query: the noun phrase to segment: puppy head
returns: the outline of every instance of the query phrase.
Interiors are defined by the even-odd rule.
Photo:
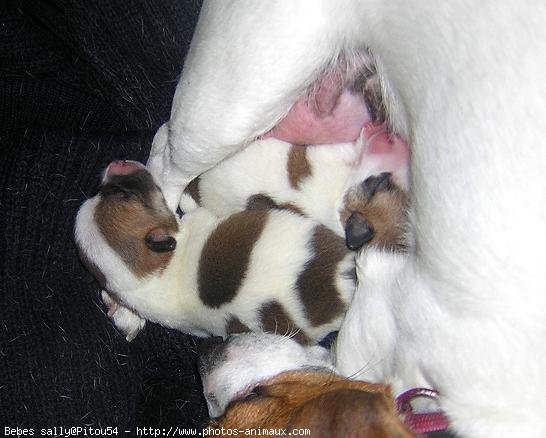
[[[356,146],[363,148],[355,165],[339,210],[340,221],[344,225],[347,246],[354,250],[360,249],[365,243],[393,250],[403,249],[407,244],[406,232],[408,203],[410,154],[408,145],[398,136],[388,133],[384,124],[382,125],[372,125],[364,131]]]
[[[320,346],[305,347],[288,337],[265,333],[245,333],[231,335],[223,343],[221,338],[211,338],[203,341],[200,347],[200,362],[199,369],[203,383],[204,391],[210,417],[215,418],[223,414],[228,404],[234,400],[252,398],[254,390],[258,384],[284,371],[316,367],[331,369],[328,351]]]
[[[78,213],[75,226],[75,238],[82,262],[104,288],[114,293],[136,287],[142,279],[165,268],[169,262],[176,245],[175,235],[178,231],[178,224],[175,216],[167,207],[161,192],[150,174],[142,164],[131,161],[114,161],[105,169],[98,194],[84,203]]]
[[[208,346],[200,369],[211,416],[222,413],[222,417],[212,422],[210,427],[221,429],[273,428],[290,430],[307,428],[311,430],[311,436],[408,437],[413,436],[399,420],[388,386],[348,380],[333,373],[324,356],[328,353],[315,351],[306,351],[289,338],[284,338],[277,335],[244,334],[231,337],[224,343],[214,343]]]
[[[369,176],[363,181],[347,190],[343,202],[343,208],[340,212],[340,219],[345,226],[346,243],[349,248],[355,250],[360,249],[365,243],[388,249],[401,250],[406,246],[406,239],[407,213],[409,201],[407,192],[398,186],[394,181],[393,174],[389,172],[383,172],[376,175]]]

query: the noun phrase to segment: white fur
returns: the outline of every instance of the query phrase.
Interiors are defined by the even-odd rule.
[[[480,1],[420,2],[416,0],[340,0],[240,1],[205,2],[174,102],[171,120],[156,136],[149,164],[166,191],[170,207],[174,206],[186,183],[276,124],[303,91],[342,52],[367,46],[376,60],[391,125],[411,143],[413,199],[411,217],[416,245],[401,269],[396,268],[395,279],[363,284],[360,293],[378,297],[362,303],[361,318],[347,320],[346,326],[357,325],[354,338],[337,346],[341,355],[344,348],[367,352],[373,357],[360,357],[357,367],[372,364],[374,377],[397,381],[401,390],[422,383],[440,390],[443,406],[461,436],[543,436],[546,432],[546,302],[546,272],[542,255],[546,240],[544,115],[546,111],[544,72],[546,68],[546,8],[542,2],[527,0],[516,2]],[[387,323],[370,326],[359,324],[378,306],[384,309]],[[362,344],[358,328],[382,347],[382,358]],[[361,267],[373,270],[374,264],[390,263],[390,254],[373,254]]]
[[[342,143],[334,145],[312,146],[306,147],[306,158],[311,170],[311,175],[301,180],[297,188],[291,186],[287,172],[287,162],[291,144],[272,138],[256,141],[200,176],[199,183],[200,204],[208,210],[220,217],[244,210],[251,195],[262,194],[269,196],[278,204],[289,203],[295,205],[309,217],[326,226],[341,236],[345,236],[344,229],[339,220],[339,211],[347,185],[351,181],[360,148],[353,143]],[[182,211],[190,211],[197,206],[188,194],[183,194],[181,202]],[[362,172],[360,182],[373,173],[366,174]]]
[[[333,370],[327,350],[319,346],[304,347],[288,337],[262,333],[246,333],[230,336],[223,346],[224,350],[223,359],[213,364],[209,364],[210,368],[201,371],[204,392],[207,403],[209,414],[213,418],[221,416],[230,402],[255,386],[285,371],[299,370],[309,368],[323,368],[327,370]]]
[[[146,320],[142,318],[137,314],[126,307],[118,304],[106,291],[101,291],[101,296],[104,303],[108,309],[108,315],[112,320],[114,324],[120,331],[126,335],[126,340],[130,342],[135,338],[140,331],[144,328]]]

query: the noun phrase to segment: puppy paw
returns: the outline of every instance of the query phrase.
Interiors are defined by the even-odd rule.
[[[117,329],[125,335],[128,342],[132,341],[143,328],[144,328],[146,320],[142,318],[137,314],[131,310],[115,301],[106,291],[101,291],[102,299],[108,310],[107,315],[113,322]]]

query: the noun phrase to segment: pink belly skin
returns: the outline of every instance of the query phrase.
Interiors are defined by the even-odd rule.
[[[357,167],[367,160],[380,160],[386,171],[390,171],[402,186],[408,187],[408,173],[410,157],[410,150],[406,142],[400,137],[389,132],[386,123],[378,123],[373,121],[362,93],[356,93],[352,89],[359,74],[366,71],[366,65],[363,57],[355,63],[348,64],[342,57],[336,68],[319,79],[304,96],[297,100],[288,113],[273,129],[264,135],[264,137],[274,137],[295,144],[303,145],[316,144],[333,144],[357,141],[362,131],[365,146],[356,164]]]
[[[410,156],[410,150],[408,144],[398,135],[389,132],[386,123],[379,124],[367,123],[364,127],[364,138],[368,141],[365,150],[365,155],[372,155],[376,154],[381,155],[393,155],[404,161],[409,162]]]
[[[362,95],[353,93],[347,89],[341,90],[320,88],[319,94],[315,99],[303,98],[297,101],[290,110],[286,117],[279,122],[272,130],[263,137],[274,137],[295,144],[330,144],[356,141],[365,123],[371,122],[371,118]]]
[[[314,144],[343,143],[353,141],[357,139],[364,124],[370,122],[371,118],[362,96],[345,89],[338,96],[331,110],[321,111],[317,108],[329,107],[328,102],[311,102],[307,99],[298,100],[283,119],[270,131],[263,137],[274,137],[295,144]],[[331,96],[324,97],[331,100]]]
[[[270,132],[266,133],[264,137],[274,137],[295,144],[305,145],[310,144],[331,144],[355,141],[359,136],[364,124],[371,122],[372,118],[365,101],[362,88],[363,84],[357,85],[364,76],[368,76],[373,74],[369,66],[369,56],[364,50],[348,57],[344,54],[340,55],[336,65],[316,81],[301,98],[297,100],[288,113]],[[359,93],[355,92],[353,88],[360,88]]]

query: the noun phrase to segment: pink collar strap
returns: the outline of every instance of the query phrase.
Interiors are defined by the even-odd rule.
[[[423,388],[413,388],[403,393],[396,398],[397,407],[403,421],[410,430],[417,434],[421,434],[447,430],[449,426],[449,422],[442,411],[419,413],[414,413],[411,401],[418,398],[423,397],[434,399],[438,399],[438,394],[435,390]]]

